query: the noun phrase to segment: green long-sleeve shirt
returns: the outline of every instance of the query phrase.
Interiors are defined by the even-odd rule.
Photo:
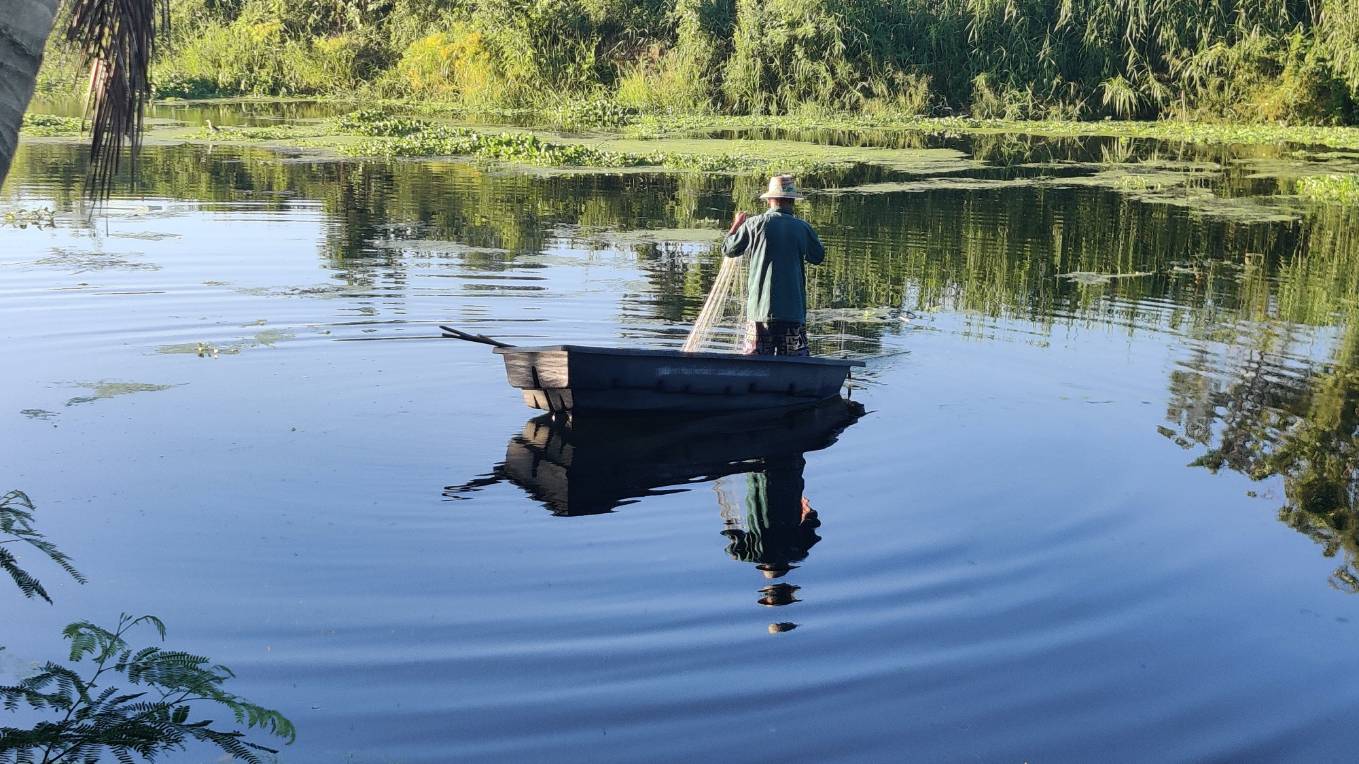
[[[790,212],[772,208],[766,213],[749,218],[725,239],[722,247],[724,256],[733,257],[749,254],[747,320],[759,322],[778,321],[806,322],[805,263],[820,264],[824,258],[824,247],[810,225]]]

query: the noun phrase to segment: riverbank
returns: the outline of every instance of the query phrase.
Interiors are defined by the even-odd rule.
[[[331,148],[346,155],[419,156],[475,154],[491,158],[547,165],[626,167],[646,164],[717,171],[752,171],[765,168],[771,160],[787,161],[786,152],[749,159],[713,157],[713,145],[691,145],[688,150],[666,150],[659,141],[780,138],[809,131],[921,133],[927,135],[1013,135],[1062,139],[1091,137],[1141,139],[1213,145],[1320,147],[1359,151],[1359,128],[1276,124],[1234,124],[1172,120],[1142,121],[1103,120],[1095,121],[979,119],[963,117],[928,117],[908,114],[793,116],[727,116],[707,114],[647,115],[601,102],[575,102],[553,109],[472,109],[449,103],[384,100],[369,108],[352,111],[348,122],[314,120],[271,127],[208,126],[153,119],[148,121],[148,138],[161,140],[274,143],[311,148]],[[24,118],[24,136],[67,137],[80,135],[80,119],[31,113]],[[157,101],[158,106],[192,108],[203,106],[288,103],[287,99],[231,98]],[[534,135],[549,145],[529,143],[521,147],[507,147],[460,132],[447,132],[451,125],[483,136]],[[341,100],[308,99],[294,102],[333,104],[337,114],[353,103]],[[794,164],[806,167],[810,156],[794,156]],[[594,148],[598,154],[572,147]],[[740,148],[750,149],[749,139]]]

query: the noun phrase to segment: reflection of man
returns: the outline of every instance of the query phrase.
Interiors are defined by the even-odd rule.
[[[760,197],[768,202],[769,208],[765,213],[748,218],[745,212],[737,212],[722,249],[725,256],[734,257],[749,253],[747,313],[748,324],[744,352],[748,354],[805,356],[810,355],[806,332],[805,263],[819,264],[824,258],[824,248],[812,227],[794,214],[794,200],[803,198],[790,175],[779,175],[770,179],[768,191]]]
[[[746,503],[746,529],[730,528],[722,532],[730,541],[726,551],[733,559],[754,563],[767,579],[781,578],[797,563],[806,558],[811,547],[821,540],[815,530],[821,525],[817,513],[802,494],[804,485],[803,472],[805,461],[801,455],[766,461],[764,471],[749,473]],[[790,604],[792,586],[789,591],[765,592],[770,604]]]

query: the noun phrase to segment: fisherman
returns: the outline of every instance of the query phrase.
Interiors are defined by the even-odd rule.
[[[744,354],[810,356],[806,327],[805,263],[820,264],[824,258],[824,247],[812,227],[794,214],[794,201],[805,197],[798,190],[792,175],[777,175],[770,179],[767,192],[759,196],[768,202],[769,210],[751,218],[744,212],[737,212],[723,245],[723,254],[730,258],[749,253],[747,313],[748,326],[743,350]]]

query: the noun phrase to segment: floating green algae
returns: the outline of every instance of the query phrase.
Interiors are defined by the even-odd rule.
[[[272,347],[281,342],[295,338],[295,336],[291,331],[279,329],[269,329],[260,332],[253,336],[254,341],[257,345],[267,347]]]
[[[78,274],[91,271],[112,270],[145,271],[159,270],[160,266],[153,263],[142,262],[133,258],[141,257],[141,253],[133,252],[124,253],[84,251],[61,247],[50,248],[48,255],[33,261],[34,265],[67,269],[74,274]]]
[[[496,247],[480,247],[450,240],[422,239],[383,239],[371,243],[373,246],[383,249],[396,250],[417,256],[428,257],[436,256],[503,255],[510,253],[507,249]]]
[[[170,355],[195,355],[201,358],[215,358],[225,355],[236,355],[246,350],[263,347],[273,347],[282,342],[294,339],[295,333],[286,329],[265,329],[251,336],[227,342],[216,343],[205,341],[161,345],[156,348],[156,353]],[[265,322],[261,320],[245,326],[262,326]]]
[[[1172,205],[1186,209],[1191,215],[1245,224],[1291,223],[1300,219],[1305,212],[1284,198],[1276,197],[1222,197],[1205,188],[1188,188],[1162,193],[1150,193],[1134,194],[1134,198],[1144,202]]]
[[[834,323],[840,322],[847,323],[887,324],[907,322],[916,317],[914,313],[893,306],[879,306],[877,307],[849,308],[831,308],[811,309],[807,310],[807,322],[811,324]]]
[[[193,342],[162,345],[156,348],[156,353],[171,355],[195,355],[199,357],[214,358],[224,354],[232,355],[240,353],[241,347],[232,344],[218,345],[206,342]]]
[[[577,227],[562,229],[563,238],[578,240],[584,240],[606,245],[621,246],[656,243],[683,243],[708,244],[720,241],[724,238],[727,228],[726,224],[714,221],[713,227],[707,228],[630,229],[624,230]]]
[[[1066,273],[1059,274],[1058,277],[1084,286],[1108,284],[1117,279],[1126,279],[1137,278],[1155,275],[1154,271],[1119,273],[1104,273],[1085,271],[1074,271]]]
[[[1034,178],[993,179],[945,176],[905,181],[888,181],[829,188],[816,191],[816,195],[908,193],[918,193],[939,190],[976,191],[1031,186],[1041,181]]]
[[[178,386],[171,384],[157,384],[130,382],[121,382],[104,380],[95,382],[84,382],[72,383],[73,386],[90,390],[90,395],[73,397],[66,402],[65,406],[73,406],[137,393],[162,391]]]
[[[181,234],[164,232],[143,231],[141,232],[135,232],[113,233],[107,234],[111,238],[119,238],[149,241],[157,241],[177,238],[181,238]]]
[[[1118,191],[1140,202],[1181,207],[1193,215],[1242,223],[1284,223],[1297,221],[1304,212],[1286,199],[1276,196],[1222,196],[1204,184],[1216,180],[1217,175],[1196,162],[1179,171],[1166,169],[1166,165],[1144,165],[1135,163],[1110,168],[1090,175],[1043,179],[1040,184],[1061,187],[1096,187]]]

